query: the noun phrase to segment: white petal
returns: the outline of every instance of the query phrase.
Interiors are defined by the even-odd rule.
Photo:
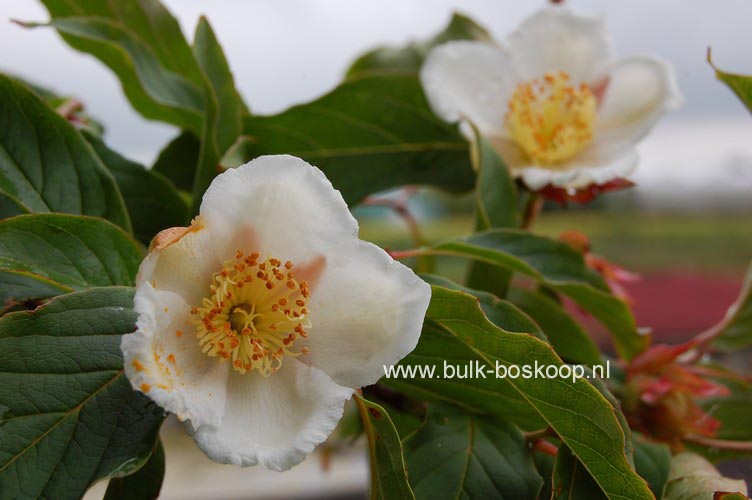
[[[280,371],[266,378],[254,372],[244,375],[233,372],[230,377],[224,418],[219,426],[194,426],[194,439],[201,449],[214,461],[244,466],[260,463],[269,468],[280,471],[286,470],[299,463],[319,444],[326,439],[342,416],[345,401],[352,395],[352,389],[342,387],[336,384],[325,374],[294,359],[285,359]]]
[[[200,305],[202,297],[207,296],[212,274],[222,268],[222,262],[216,257],[213,249],[214,241],[213,235],[204,227],[199,225],[172,244],[160,250],[156,249],[151,250],[140,266],[137,278],[138,287],[149,281],[156,289],[172,291],[183,297],[186,301],[194,306]]]
[[[174,292],[154,289],[149,281],[139,285],[134,300],[134,310],[138,313],[137,332],[123,336],[121,347],[124,354],[125,372],[134,389],[144,392],[167,411],[174,413],[182,420],[189,419],[196,425],[217,425],[221,419],[224,409],[229,364],[220,362],[203,354],[195,337],[195,331],[188,321],[191,307],[181,296]]]
[[[593,144],[567,163],[552,166],[548,168],[530,165],[514,167],[512,172],[515,177],[521,177],[524,183],[532,190],[539,190],[549,184],[559,187],[568,188],[582,188],[592,184],[603,184],[612,180],[625,177],[631,173],[637,165],[638,157],[635,148],[623,148],[606,145]]]
[[[537,12],[522,22],[518,28],[509,35],[505,46],[508,50],[515,70],[525,81],[541,77],[547,73],[559,71],[567,72],[574,82],[590,82],[592,78],[611,58],[611,42],[602,16],[597,18],[578,15],[563,6],[550,6]]]
[[[337,383],[351,387],[359,387],[373,383],[383,375],[383,365],[396,362],[413,349],[417,342],[431,289],[408,268],[392,260],[382,249],[357,239],[357,224],[339,193],[319,170],[292,156],[266,156],[225,173],[214,181],[205,195],[201,208],[201,217],[219,241],[232,241],[225,253],[257,251],[304,266],[317,267],[309,306],[311,326],[307,342],[312,352],[304,361],[329,374]]]
[[[510,66],[508,55],[500,48],[488,43],[472,41],[453,41],[432,49],[421,69],[420,77],[428,102],[435,113],[448,122],[455,122],[464,118],[470,120],[483,134],[504,134],[506,129],[504,121],[509,99],[518,81]]]
[[[598,140],[619,142],[623,144],[634,143],[647,134],[652,127],[665,112],[681,105],[683,99],[677,84],[675,75],[671,66],[659,60],[642,55],[619,60],[604,72],[608,81],[603,100],[600,104],[595,134]]]
[[[215,246],[225,245],[224,258],[231,258],[238,249],[248,252],[256,251],[299,264],[306,262],[328,253],[345,241],[357,238],[358,225],[350,213],[342,197],[320,170],[293,156],[279,155],[261,157],[216,177],[204,195],[200,211],[202,219],[215,237]]]
[[[328,264],[310,299],[310,326],[306,344],[310,349],[310,354],[299,358],[304,362],[324,371],[339,384],[355,388],[373,384],[384,375],[384,366],[396,363],[416,347],[431,294],[430,287],[405,266],[395,261],[381,248],[366,242],[343,242]]]

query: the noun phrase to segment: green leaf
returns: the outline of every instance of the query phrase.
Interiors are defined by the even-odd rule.
[[[448,25],[439,33],[427,40],[418,42],[413,42],[404,47],[384,47],[371,50],[358,58],[347,71],[347,79],[370,73],[387,72],[417,73],[430,49],[443,43],[454,40],[477,40],[490,41],[491,37],[486,30],[468,17],[458,13],[454,13]]]
[[[126,474],[137,468],[146,461],[153,448],[163,416],[162,411],[144,395],[132,390],[123,372],[123,360],[120,348],[121,335],[134,331],[136,316],[132,309],[133,289],[111,286],[60,296],[32,312],[15,312],[0,318],[0,428],[0,490],[4,498],[79,498],[92,483],[103,477]]]
[[[717,78],[731,89],[744,104],[748,110],[752,112],[752,77],[750,76],[725,72],[720,70],[714,65],[712,61],[710,49],[708,49],[707,58],[709,63],[715,72]]]
[[[723,384],[730,390],[731,394],[701,399],[699,403],[706,412],[721,423],[714,437],[723,440],[746,442],[752,441],[752,402],[752,386],[749,382],[724,378],[714,378],[714,382]],[[712,447],[706,447],[702,448],[698,446],[695,451],[701,452],[709,459],[715,461],[731,458],[748,458],[752,455],[751,451],[737,450],[722,450]],[[716,368],[711,366],[711,370]]]
[[[199,156],[201,141],[192,133],[188,131],[183,131],[170,142],[160,153],[156,161],[152,167],[152,170],[162,174],[172,181],[176,187],[187,192],[191,192],[192,188]]]
[[[201,125],[201,112],[203,108],[202,81],[200,71],[178,22],[158,0],[141,0],[126,2],[93,2],[85,0],[42,0],[56,26],[66,42],[76,49],[94,55],[111,68],[119,79],[133,107],[146,117],[166,121],[199,132]]]
[[[119,228],[101,219],[60,214],[33,214],[20,216],[0,221],[0,272],[13,272],[20,283],[15,286],[37,287],[43,282],[53,287],[64,287],[80,290],[96,286],[121,285],[133,285],[143,254],[137,243]]]
[[[372,477],[370,498],[375,499],[394,500],[411,499],[415,498],[408,482],[407,474],[402,447],[397,431],[388,414],[384,408],[355,394],[354,397],[361,410],[364,427],[368,439],[371,462],[371,471]]]
[[[236,141],[224,154],[220,161],[221,169],[236,168],[246,163],[248,158],[252,156],[252,150],[254,146],[254,139],[248,136],[239,136]]]
[[[473,147],[474,161],[477,166],[478,176],[476,191],[476,207],[479,223],[476,229],[483,230],[494,228],[504,228],[517,226],[517,189],[506,165],[487,140],[478,135]]]
[[[516,229],[496,229],[444,242],[421,250],[417,254],[432,254],[451,255],[473,259],[505,268],[535,279],[572,299],[606,326],[612,333],[617,350],[622,357],[630,359],[645,348],[649,339],[638,334],[633,316],[626,303],[612,295],[603,281],[595,272],[586,267],[581,254],[575,251],[564,243]]]
[[[74,124],[77,129],[84,130],[99,136],[103,134],[104,130],[104,126],[85,112],[83,103],[70,96],[61,96],[46,88],[14,75],[14,79],[28,88],[32,90],[48,104],[53,109],[59,114]]]
[[[146,463],[134,473],[124,477],[118,477],[110,479],[103,500],[153,500],[157,498],[161,489],[164,477],[165,469],[165,458],[164,449],[161,440],[157,440],[157,445]]]
[[[5,207],[3,216],[15,215],[9,206],[15,204],[19,212],[59,212],[90,215],[105,218],[130,231],[130,223],[125,205],[113,178],[78,132],[67,121],[48,106],[33,92],[12,79],[0,75],[0,143],[0,197],[5,199],[0,205]]]
[[[482,231],[495,228],[517,227],[517,191],[516,186],[506,166],[500,157],[486,140],[476,131],[473,146],[473,160],[478,174],[475,193],[475,231]],[[467,281],[470,287],[491,292],[501,297],[505,297],[512,272],[486,263],[476,261],[471,263]]]
[[[458,290],[467,293],[476,297],[483,312],[490,321],[500,328],[510,332],[528,333],[547,342],[547,337],[533,319],[511,302],[500,299],[491,293],[475,290],[459,285],[444,277],[422,273],[421,278],[430,284],[453,290]]]
[[[8,218],[17,215],[31,213],[31,210],[27,207],[17,198],[0,189],[0,219]]]
[[[538,291],[515,288],[508,293],[508,299],[533,319],[544,332],[558,354],[565,360],[575,363],[592,365],[601,363],[600,351],[588,334],[581,327],[562,307],[559,303]]]
[[[48,24],[24,23],[28,27],[50,26],[55,28],[69,45],[75,49],[92,55],[109,67],[119,79],[124,92],[134,109],[146,118],[163,121],[198,133],[202,127],[203,101],[202,90],[196,81],[169,69],[158,58],[153,47],[149,46],[133,29],[112,18],[90,16],[85,13],[72,17],[55,17],[51,10],[52,19]]]
[[[17,303],[38,299],[44,299],[73,291],[70,287],[62,285],[42,276],[31,272],[11,269],[0,270],[0,313],[4,309]]]
[[[719,326],[720,331],[713,341],[713,346],[722,350],[729,351],[734,350],[743,349],[752,345],[752,265],[748,268],[740,294],[737,300],[729,309],[725,318]]]
[[[86,17],[107,19],[131,30],[151,50],[162,65],[170,71],[183,75],[189,80],[200,83],[200,75],[189,46],[181,30],[179,23],[158,0],[139,0],[128,2],[93,2],[86,0],[41,0],[53,19],[69,17]]]
[[[654,443],[641,436],[637,435],[634,442],[634,460],[637,473],[646,480],[657,500],[662,500],[665,487],[668,480],[671,464],[671,454],[667,445],[660,443]]]
[[[608,499],[586,468],[576,457],[567,446],[563,445],[559,447],[554,468],[552,483],[553,494],[551,498],[555,500],[586,499],[591,500]]]
[[[496,377],[497,366],[518,366],[521,371],[527,366],[561,366],[562,362],[549,345],[529,335],[507,332],[493,325],[483,314],[475,298],[465,293],[434,287],[422,334],[416,349],[400,363],[403,368],[414,366],[435,367],[437,376],[442,377],[444,365],[467,366],[470,361],[479,364],[487,375],[458,379],[426,377],[384,378],[383,382],[417,397],[448,402],[472,411],[495,414],[519,424],[525,429],[539,429],[549,425],[585,466],[605,493],[612,498],[653,498],[648,486],[634,471],[627,456],[626,439],[615,408],[599,391],[584,379],[536,377],[534,370],[531,377]]]
[[[742,493],[747,494],[747,487],[744,481],[724,477],[706,460],[699,455],[687,451],[673,456],[670,473],[666,488],[664,500],[704,500],[714,498],[714,492]]]
[[[217,174],[220,160],[225,151],[232,146],[240,134],[242,127],[241,119],[243,111],[241,100],[235,88],[233,77],[225,57],[212,29],[205,17],[201,17],[197,26],[194,45],[194,53],[202,72],[204,83],[206,118],[203,125],[201,146],[192,189],[193,199],[193,214],[198,213],[203,193]]]
[[[251,149],[253,157],[268,154],[291,154],[302,158],[321,169],[351,206],[370,194],[405,184],[426,184],[457,192],[467,191],[473,187],[474,176],[470,162],[467,141],[451,126],[440,121],[429,109],[417,77],[401,75],[381,75],[361,78],[345,82],[328,94],[310,103],[293,107],[277,115],[246,117],[244,133],[256,139],[256,147]]]
[[[129,212],[135,237],[146,244],[162,229],[183,225],[188,215],[188,205],[171,182],[162,175],[128,159],[108,148],[101,139],[89,133],[84,133],[85,137],[93,147],[99,157],[114,175]]]
[[[451,407],[432,406],[422,427],[404,442],[410,482],[417,498],[426,499],[486,499],[490,498],[521,499],[537,498],[544,482],[535,467],[524,437],[518,429],[502,420],[485,418],[463,413]]]

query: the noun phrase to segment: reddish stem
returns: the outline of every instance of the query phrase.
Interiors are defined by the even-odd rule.
[[[691,434],[685,437],[686,441],[701,445],[724,450],[748,452],[752,450],[752,441],[739,441],[718,439],[710,438],[694,434]]]
[[[558,453],[558,447],[548,441],[544,439],[538,439],[533,442],[533,449],[548,455],[556,457]]]
[[[416,187],[410,186],[402,189],[399,199],[392,199],[371,197],[367,197],[362,204],[366,206],[374,206],[390,208],[402,218],[407,226],[409,232],[415,241],[417,245],[425,245],[426,241],[421,232],[417,221],[408,208],[409,199],[418,191]]]

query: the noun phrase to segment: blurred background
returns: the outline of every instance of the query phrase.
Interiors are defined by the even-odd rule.
[[[715,64],[727,71],[752,74],[752,31],[747,27],[752,15],[752,1],[724,0],[702,2],[634,0],[567,0],[567,4],[580,12],[606,15],[617,55],[653,54],[673,63],[686,101],[682,109],[666,117],[640,145],[641,163],[633,178],[638,187],[606,196],[586,207],[550,208],[533,230],[554,236],[567,229],[579,229],[590,236],[594,252],[643,276],[640,281],[629,286],[639,324],[652,327],[656,338],[673,342],[715,324],[735,298],[752,251],[752,117],[730,91],[716,79],[705,59],[707,46],[712,46]],[[545,2],[498,0],[384,0],[377,2],[354,0],[222,1],[164,0],[190,38],[199,15],[207,14],[227,55],[241,92],[254,113],[275,113],[297,103],[307,102],[336,86],[350,62],[363,51],[385,44],[403,44],[410,40],[429,36],[444,27],[453,11],[463,12],[487,28],[499,41],[523,19]],[[4,2],[0,11],[0,69],[84,101],[90,114],[106,125],[106,140],[116,151],[148,165],[176,132],[169,126],[144,120],[131,109],[111,71],[92,58],[73,51],[50,29],[25,30],[7,21],[11,19],[46,21],[46,12],[37,2]],[[176,425],[165,425],[164,437],[168,459],[164,498],[286,498],[291,497],[363,498],[368,481],[365,455],[356,450],[344,455],[315,455],[284,478],[259,468],[243,470],[210,463]],[[410,210],[418,217],[426,239],[433,241],[471,231],[470,200],[421,191],[410,200]],[[403,248],[413,245],[402,220],[385,208],[367,207],[355,209],[363,223],[362,236],[386,247]],[[456,262],[442,263],[460,278],[463,270]]]

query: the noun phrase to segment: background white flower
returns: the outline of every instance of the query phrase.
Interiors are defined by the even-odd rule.
[[[444,44],[430,51],[420,75],[426,95],[434,112],[448,121],[469,120],[491,142],[515,175],[521,178],[530,189],[537,190],[549,185],[567,188],[580,188],[592,184],[601,184],[628,175],[638,162],[634,146],[650,129],[664,112],[678,106],[683,101],[671,67],[653,57],[635,56],[613,61],[610,41],[603,19],[580,16],[561,6],[550,6],[534,14],[522,23],[501,47],[484,42],[457,41]]]
[[[383,365],[396,363],[416,346],[430,297],[430,287],[405,266],[392,260],[383,249],[358,239],[358,227],[341,196],[319,170],[292,156],[267,156],[217,176],[203,197],[199,216],[189,228],[175,228],[159,234],[138,273],[135,309],[139,315],[136,332],[122,337],[126,373],[133,386],[188,423],[198,445],[215,461],[240,465],[262,464],[281,471],[298,463],[330,434],[343,412],[343,406],[355,388],[375,383],[383,374]]]

